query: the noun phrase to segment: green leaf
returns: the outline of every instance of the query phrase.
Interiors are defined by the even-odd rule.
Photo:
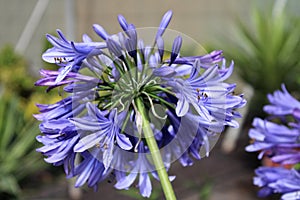
[[[6,111],[4,111],[5,115],[5,118],[3,118],[5,122],[5,126],[3,128],[3,132],[0,133],[1,137],[0,148],[1,146],[1,151],[4,151],[8,146],[10,142],[10,141],[14,135],[14,132],[13,132],[16,125],[15,123],[18,122],[18,117],[16,113],[18,101],[14,98],[12,98],[8,105],[8,107]]]
[[[0,186],[1,190],[0,191],[5,192],[11,194],[13,194],[17,196],[20,192],[20,189],[17,181],[16,178],[10,175],[6,175],[8,176],[0,176]]]

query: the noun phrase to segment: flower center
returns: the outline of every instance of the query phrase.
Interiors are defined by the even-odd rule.
[[[153,77],[152,71],[151,69],[145,66],[144,65],[144,69],[138,69],[137,67],[133,68],[122,75],[116,83],[113,91],[112,94],[111,100],[116,107],[123,107],[123,109],[128,106],[132,103],[134,99],[139,98],[148,98],[150,94],[151,95],[155,95],[155,91],[154,86],[158,86],[159,78],[154,76]]]

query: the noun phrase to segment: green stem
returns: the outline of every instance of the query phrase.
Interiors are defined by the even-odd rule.
[[[165,168],[157,143],[152,130],[150,126],[146,111],[143,103],[141,99],[137,98],[136,97],[135,101],[137,108],[137,109],[140,114],[142,118],[142,127],[145,138],[153,159],[154,164],[157,172],[159,176],[163,191],[167,200],[176,200],[176,197],[169,179],[169,177]]]

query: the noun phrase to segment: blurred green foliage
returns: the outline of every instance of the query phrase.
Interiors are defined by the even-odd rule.
[[[282,4],[279,8],[275,1],[274,5],[264,9],[260,9],[257,5],[253,10],[251,15],[252,19],[252,24],[250,25],[241,20],[237,20],[236,25],[236,35],[231,35],[223,38],[219,43],[211,46],[223,49],[225,57],[234,60],[236,68],[235,69],[243,80],[252,86],[255,91],[254,96],[250,105],[250,115],[262,115],[262,107],[267,101],[266,94],[271,93],[275,90],[280,89],[281,83],[285,83],[289,91],[297,91],[299,86],[297,82],[299,80],[300,64],[300,60],[299,56],[300,50],[300,19],[291,15]]]
[[[33,77],[29,75],[28,70],[27,64],[24,58],[14,52],[14,49],[9,45],[5,45],[0,51],[0,69],[1,71],[0,76],[0,80],[2,91],[6,94],[4,95],[17,94],[22,98],[28,98],[33,91]]]
[[[30,68],[25,58],[15,53],[13,47],[8,44],[0,49],[0,96],[2,95],[7,97],[12,96],[18,96],[21,106],[26,118],[28,119],[32,118],[32,114],[39,112],[35,104],[36,102],[43,103],[49,103],[53,102],[57,99],[57,95],[48,94],[48,98],[43,98],[45,92],[45,88],[41,87],[35,87],[34,83],[38,78],[33,75],[33,69]],[[52,66],[53,69],[53,63]]]
[[[0,135],[0,199],[15,199],[20,198],[22,189],[19,182],[29,180],[30,177],[49,166],[44,163],[42,155],[36,152],[36,149],[39,145],[35,138],[39,133],[38,123],[32,116],[33,113],[37,113],[38,111],[35,105],[36,101],[42,103],[46,101],[48,103],[53,100],[50,94],[50,100],[43,98],[45,92],[45,88],[38,88],[34,87],[34,83],[37,79],[30,70],[25,58],[15,53],[13,48],[9,44],[0,49]]]
[[[0,170],[0,199],[10,199],[13,197],[17,198],[20,194],[20,189],[19,182],[25,178],[42,169],[45,165],[40,154],[36,153],[37,143],[35,138],[39,131],[37,123],[33,120],[27,120],[20,106],[20,102],[16,96],[5,97],[1,96],[0,101]]]

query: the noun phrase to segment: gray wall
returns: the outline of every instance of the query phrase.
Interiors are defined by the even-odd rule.
[[[75,4],[75,11],[76,37],[79,41],[83,33],[89,33],[94,39],[95,35],[92,31],[92,24],[95,23],[101,24],[109,33],[115,33],[120,31],[117,21],[117,14],[123,14],[129,22],[133,23],[138,27],[157,27],[164,12],[172,8],[174,15],[169,28],[174,29],[180,32],[183,32],[197,41],[202,44],[215,40],[218,34],[229,34],[231,30],[234,18],[238,16],[249,20],[249,13],[254,1],[244,0],[188,0],[184,1],[174,0],[110,0],[74,0]],[[0,0],[0,47],[8,43],[15,46],[35,5],[38,0]],[[41,20],[41,22],[37,28],[24,54],[31,63],[37,68],[41,66],[42,42],[46,33],[53,33],[58,28],[65,31],[65,4],[63,0],[51,0]],[[257,3],[255,5],[272,3],[274,0],[268,0]],[[291,0],[291,7],[297,12],[294,5],[299,1],[295,0]]]

